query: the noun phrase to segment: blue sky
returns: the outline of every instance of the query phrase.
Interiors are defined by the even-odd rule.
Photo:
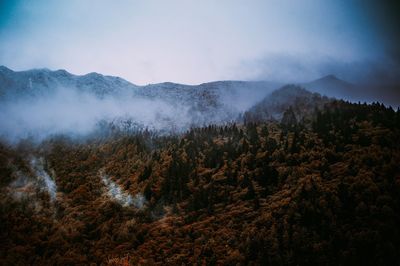
[[[170,81],[193,84],[215,80],[261,80],[305,81],[332,73],[352,81],[358,81],[398,67],[397,63],[387,52],[388,45],[381,32],[381,26],[375,22],[371,13],[362,6],[363,1],[327,0],[220,0],[216,1],[172,0],[166,1],[142,0],[99,1],[77,0],[62,1],[50,0],[0,0],[0,64],[16,70],[36,68],[65,69],[76,74],[84,74],[93,71],[122,77],[136,84],[143,84]]]

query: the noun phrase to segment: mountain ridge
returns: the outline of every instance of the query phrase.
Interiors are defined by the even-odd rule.
[[[14,71],[2,65],[0,73],[0,101],[21,98],[40,96],[53,93],[58,87],[67,88],[73,88],[80,92],[94,94],[100,98],[108,96],[123,95],[131,97],[138,97],[162,100],[174,105],[184,104],[186,105],[193,101],[198,103],[204,108],[211,98],[215,101],[222,101],[229,102],[230,108],[234,108],[240,111],[244,111],[257,101],[259,98],[263,97],[273,90],[278,88],[281,84],[265,81],[235,81],[231,80],[223,81],[216,81],[192,85],[181,84],[172,82],[166,82],[144,85],[136,85],[122,78],[114,76],[109,76],[94,72],[89,73],[82,75],[75,75],[63,69],[53,71],[48,69],[36,69],[21,71]]]
[[[148,128],[157,131],[175,132],[188,129],[193,126],[199,126],[211,124],[219,124],[234,121],[245,111],[270,92],[277,88],[274,84],[266,82],[248,82],[224,81],[205,83],[198,85],[187,85],[168,82],[138,86],[118,77],[106,76],[94,72],[79,76],[72,74],[65,70],[52,71],[47,69],[38,69],[15,72],[3,66],[0,75],[0,97],[1,107],[0,118],[3,128],[3,135],[12,136],[17,138],[26,136],[26,132],[35,132],[35,135],[42,136],[43,127],[48,134],[70,131],[72,127],[74,132],[88,132],[95,127],[95,123],[102,121],[124,128],[129,125],[140,128]],[[17,123],[22,123],[28,127],[21,129]]]

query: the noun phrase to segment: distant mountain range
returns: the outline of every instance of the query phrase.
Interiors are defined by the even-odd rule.
[[[296,105],[295,111],[298,119],[302,119],[311,110],[324,104],[329,99],[320,95],[355,101],[365,101],[370,102],[379,100],[397,107],[400,100],[384,92],[382,88],[369,88],[350,83],[331,75],[306,83],[289,85],[265,81],[220,81],[205,83],[198,85],[187,85],[168,82],[141,86],[133,84],[121,78],[94,73],[83,75],[75,75],[63,70],[35,69],[24,71],[14,71],[4,66],[0,66],[0,121],[2,126],[6,128],[6,135],[18,128],[22,132],[30,130],[19,127],[19,123],[28,124],[38,130],[44,128],[49,132],[56,133],[55,127],[68,128],[67,121],[76,128],[81,128],[90,122],[106,120],[122,124],[128,121],[128,125],[153,128],[158,130],[168,128],[185,129],[189,127],[237,121],[245,113],[246,119],[280,119],[288,106]],[[44,123],[43,120],[51,120],[54,124]],[[395,88],[390,88],[396,96]]]
[[[187,85],[168,82],[139,86],[131,83],[119,77],[103,75],[98,73],[91,73],[84,75],[75,75],[63,70],[52,71],[48,69],[35,69],[24,71],[14,71],[4,66],[0,66],[0,99],[37,96],[50,94],[58,88],[76,89],[81,92],[90,93],[100,97],[130,93],[134,96],[142,96],[150,98],[161,98],[164,100],[176,102],[205,98],[211,95],[216,96],[223,93],[231,94],[233,100],[237,95],[241,98],[242,94],[250,91],[256,96],[246,94],[246,99],[242,99],[245,103],[248,99],[253,100],[259,99],[260,94],[265,95],[281,85],[275,82],[259,81],[220,81],[205,83],[198,85]]]
[[[106,76],[96,73],[91,73],[80,76],[74,75],[64,70],[52,71],[48,69],[35,69],[24,71],[14,71],[4,66],[0,66],[0,99],[2,100],[10,98],[30,97],[35,96],[42,96],[50,94],[60,87],[67,88],[75,88],[82,92],[87,92],[96,94],[98,96],[103,96],[107,94],[120,93],[123,91],[132,90],[138,87],[119,77]]]
[[[223,101],[227,108],[244,111],[261,98],[276,89],[280,87],[280,83],[263,81],[221,81],[199,84],[201,85],[187,85],[168,82],[163,83],[140,86],[131,83],[121,78],[112,76],[108,76],[96,73],[91,73],[84,75],[74,75],[64,70],[35,69],[24,71],[14,71],[4,66],[0,66],[0,101],[2,100],[49,95],[59,88],[73,89],[78,91],[95,95],[100,98],[111,96],[129,95],[133,97],[144,97],[150,99],[161,99],[171,104],[197,105],[200,109],[209,106],[220,106]]]
[[[35,69],[24,71],[14,71],[4,66],[0,66],[0,100],[11,98],[29,97],[50,94],[58,88],[72,88],[82,92],[93,94],[100,98],[109,95],[130,95],[156,99],[161,99],[173,104],[187,104],[192,101],[199,103],[201,108],[211,104],[218,105],[221,100],[231,108],[245,111],[272,91],[286,84],[277,82],[261,81],[220,81],[205,83],[198,85],[189,85],[167,82],[142,86],[135,85],[119,77],[103,75],[98,73],[91,73],[81,76],[72,74],[64,70]],[[342,98],[353,101],[379,101],[396,106],[400,103],[398,88],[394,86],[359,85],[348,82],[333,75],[326,76],[306,83],[296,84],[310,91],[337,98]]]
[[[241,114],[270,93],[281,86],[277,83],[262,81],[255,82],[233,81],[221,81],[205,83],[198,85],[187,85],[168,82],[143,86],[133,84],[121,78],[94,73],[83,75],[74,75],[64,70],[52,71],[48,69],[36,69],[24,71],[15,71],[3,66],[0,69],[0,123],[3,128],[0,132],[0,136],[19,135],[26,136],[27,132],[33,131],[36,135],[40,135],[43,130],[51,134],[73,129],[79,132],[86,132],[93,127],[94,120],[110,122],[125,128],[131,125],[135,128],[146,128],[158,130],[177,131],[191,127],[235,121]]]

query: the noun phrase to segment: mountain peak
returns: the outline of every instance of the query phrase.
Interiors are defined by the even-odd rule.
[[[320,85],[326,86],[335,85],[345,86],[348,87],[353,85],[350,82],[343,80],[332,74],[330,74],[323,77],[312,81],[308,83],[305,84],[310,85]],[[306,87],[307,89],[307,86]]]
[[[316,80],[317,81],[343,81],[336,76],[332,74],[328,74],[330,75],[327,75],[323,77]]]
[[[341,98],[348,96],[353,93],[355,85],[351,83],[341,79],[334,75],[331,74],[307,83],[300,84],[305,88],[313,92],[317,92],[323,95],[332,97]]]

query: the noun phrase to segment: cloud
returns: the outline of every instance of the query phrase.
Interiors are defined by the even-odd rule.
[[[100,121],[130,120],[134,121],[138,124],[156,130],[161,130],[167,128],[172,128],[174,123],[177,128],[188,126],[191,122],[188,112],[188,108],[184,106],[174,106],[162,100],[148,99],[123,95],[115,97],[111,96],[105,97],[101,99],[92,94],[79,92],[73,88],[55,88],[55,93],[39,97],[23,98],[11,101],[3,102],[0,107],[0,136],[11,141],[17,141],[23,138],[32,137],[37,140],[41,140],[49,136],[57,134],[69,134],[72,136],[80,136],[89,134],[95,130]]]
[[[400,13],[400,5],[399,1],[395,0],[376,1],[370,0],[357,0],[356,2],[365,12],[365,14],[370,22],[372,28],[376,33],[378,37],[381,41],[385,48],[385,55],[400,64],[400,18],[398,14]]]
[[[363,85],[391,85],[400,84],[400,64],[388,57],[384,57],[377,59],[365,59],[357,61],[350,61],[340,60],[330,57],[323,57],[315,58],[311,55],[290,55],[276,54],[263,57],[265,58],[244,62],[239,66],[237,71],[241,71],[246,74],[246,78],[252,80],[270,80],[274,81],[298,83],[311,81],[327,75],[333,74],[347,81]]]
[[[39,0],[34,2],[30,1],[6,1],[2,12],[3,18],[0,22],[0,63],[19,70],[37,67],[46,67],[54,69],[67,69],[75,73],[81,74],[94,71],[123,77],[138,84],[172,81],[191,84],[224,79],[243,79],[247,77],[246,73],[253,71],[251,67],[242,71],[236,71],[236,67],[244,62],[259,60],[276,54],[300,56],[304,53],[317,62],[327,57],[340,61],[357,61],[372,60],[384,54],[384,44],[370,26],[371,21],[364,14],[360,4],[354,1],[284,0],[255,0],[250,2],[241,0],[201,1],[183,1],[179,0],[163,1],[129,1],[125,0],[114,2],[101,0],[94,3],[76,0],[66,1]],[[278,68],[282,63],[268,61],[272,68]],[[296,66],[291,64],[292,69],[285,71],[296,73]]]

